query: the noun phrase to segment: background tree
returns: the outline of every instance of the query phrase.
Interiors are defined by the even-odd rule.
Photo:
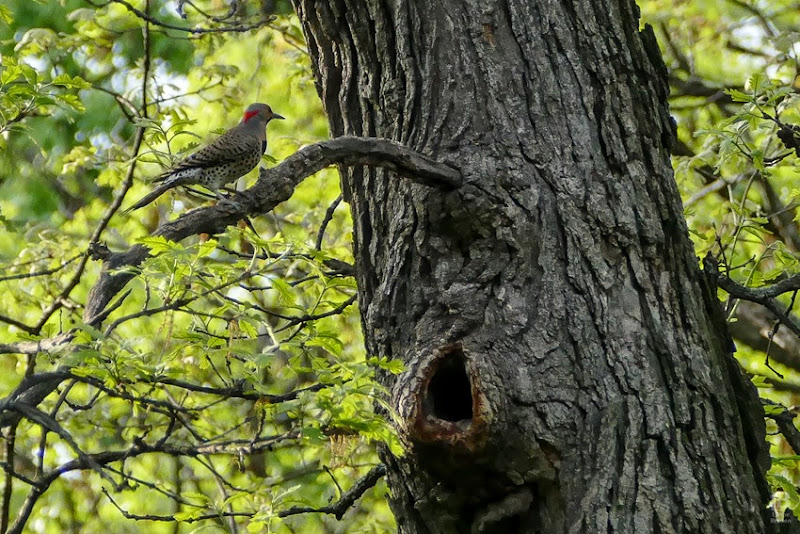
[[[732,357],[714,285],[721,285],[740,359],[770,400],[794,405],[797,330],[791,309],[795,289],[794,152],[795,11],[790,4],[641,3],[666,55],[668,75],[649,29],[641,29],[633,2],[463,5],[295,1],[310,49],[286,3],[113,1],[101,4],[68,0],[62,4],[19,2],[1,6],[0,149],[0,334],[4,476],[0,522],[13,531],[190,531],[198,524],[219,531],[384,531],[393,529],[380,479],[388,470],[394,511],[404,531],[768,531],[780,527],[764,506],[798,506],[792,414],[770,404],[773,455],[767,488],[762,408]],[[119,212],[150,188],[145,182],[217,127],[229,127],[247,103],[262,100],[291,120],[271,131],[269,154],[279,159],[237,203],[185,212],[207,200],[179,192],[132,218]],[[675,136],[665,107],[668,79],[679,130],[672,150],[696,249],[690,248],[666,151]],[[347,134],[387,137],[401,145],[342,139],[297,149],[328,134],[307,76],[313,70],[333,138]],[[305,176],[332,163],[341,163],[344,205],[335,174]],[[356,312],[354,273],[367,349],[363,354]],[[709,253],[704,277],[694,258]],[[376,459],[374,444],[383,443],[384,468]],[[385,421],[395,419],[403,448]],[[238,223],[247,214],[258,234]],[[377,367],[386,390],[371,380]]]

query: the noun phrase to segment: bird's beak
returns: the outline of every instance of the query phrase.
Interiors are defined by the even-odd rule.
[[[286,120],[284,119],[286,118],[281,115],[276,113],[275,113],[272,114],[272,119]]]

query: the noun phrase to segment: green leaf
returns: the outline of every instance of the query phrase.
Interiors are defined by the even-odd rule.
[[[282,302],[287,305],[293,305],[296,301],[295,294],[291,286],[285,281],[279,278],[271,278],[270,283],[271,287],[277,291]]]
[[[725,89],[725,94],[729,95],[734,102],[752,102],[755,100],[753,96],[747,93],[734,89]]]
[[[55,98],[63,103],[75,111],[80,112],[85,111],[85,108],[79,97],[77,95],[67,94],[55,94]]]
[[[10,24],[13,20],[12,14],[10,9],[4,5],[0,4],[0,20],[6,24]]]
[[[770,404],[768,404],[763,406],[765,415],[777,415],[783,412],[785,410],[782,406]]]
[[[0,84],[5,85],[10,83],[18,78],[22,74],[22,69],[17,65],[13,65],[4,66],[0,74]]]
[[[174,519],[179,522],[195,519],[205,514],[205,510],[198,508],[179,512],[174,514]]]
[[[398,359],[389,359],[386,357],[376,358],[378,357],[370,357],[367,361],[370,365],[374,365],[395,375],[402,373],[405,369],[404,363]]]
[[[309,346],[316,346],[322,348],[334,356],[340,356],[344,347],[343,342],[333,335],[319,334],[305,343]]]
[[[139,243],[148,247],[154,254],[170,252],[185,252],[185,248],[179,243],[168,240],[162,236],[158,236],[152,237],[151,236],[140,238]]]
[[[197,253],[196,258],[201,258],[206,257],[212,254],[217,248],[218,242],[213,239],[206,240],[208,241],[200,242],[197,246]]]
[[[65,73],[59,75],[52,80],[51,84],[54,85],[72,89],[86,89],[91,87],[91,84],[84,80],[78,76],[72,77]]]
[[[302,436],[310,440],[319,442],[326,441],[328,439],[318,427],[304,427],[301,432]]]

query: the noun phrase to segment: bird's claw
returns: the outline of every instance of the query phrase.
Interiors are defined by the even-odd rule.
[[[231,205],[235,210],[240,211],[244,208],[243,207],[239,202],[235,200],[230,196],[225,198],[221,199],[219,203],[222,204],[226,203]]]

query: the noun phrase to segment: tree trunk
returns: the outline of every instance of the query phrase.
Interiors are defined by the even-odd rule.
[[[353,212],[359,297],[367,349],[371,355],[403,359],[408,370],[399,377],[387,377],[407,453],[398,459],[385,451],[392,504],[402,533],[522,532],[561,533],[765,533],[774,528],[765,509],[770,493],[763,475],[769,464],[762,411],[755,391],[729,353],[731,346],[712,286],[705,283],[688,236],[668,155],[673,133],[667,106],[666,72],[651,30],[638,31],[638,8],[628,0],[490,1],[460,0],[293,0],[306,34],[318,86],[333,134],[388,137],[461,170],[466,184],[452,193],[417,185],[378,169],[341,170],[344,195]]]

